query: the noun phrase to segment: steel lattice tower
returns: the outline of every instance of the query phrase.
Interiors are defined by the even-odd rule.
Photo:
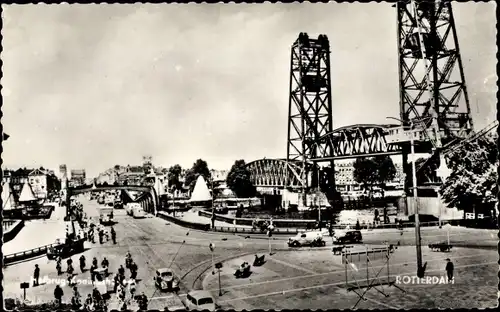
[[[326,35],[319,35],[317,39],[310,39],[306,33],[301,33],[298,38],[293,44],[291,49],[289,114],[287,148],[287,162],[297,162],[301,164],[300,178],[304,195],[308,187],[318,185],[318,167],[309,163],[309,160],[325,154],[326,143],[319,143],[322,136],[333,131],[332,122],[331,84],[330,69],[330,56],[329,41]],[[312,171],[312,176],[308,175]]]
[[[411,120],[420,120],[427,117],[434,117],[439,129],[439,135],[443,146],[455,139],[462,139],[466,137],[473,131],[473,127],[468,96],[454,19],[450,1],[407,1],[397,3],[398,17],[399,76],[400,86],[400,118],[407,122]]]
[[[400,99],[400,118],[408,124],[412,121],[420,127],[428,129],[425,142],[416,146],[417,153],[432,153],[436,158],[442,147],[465,138],[473,132],[473,124],[454,18],[450,1],[431,1],[401,1],[396,4],[397,10]],[[410,173],[407,163],[407,157],[409,153],[409,146],[403,146],[403,155],[404,173]]]

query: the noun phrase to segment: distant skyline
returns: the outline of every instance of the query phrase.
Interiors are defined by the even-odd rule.
[[[262,158],[285,158],[288,114],[290,47],[301,31],[314,36],[325,34],[330,38],[333,116],[334,128],[361,123],[388,123],[386,116],[399,116],[398,71],[395,9],[388,3],[356,3],[296,4],[142,5],[3,5],[3,35],[2,122],[5,132],[11,136],[3,145],[3,161],[6,168],[43,166],[57,171],[60,164],[67,164],[68,170],[85,168],[90,178],[115,165],[140,165],[143,155],[152,155],[155,166],[169,166],[177,163],[188,169],[198,157],[206,160],[210,168],[228,170],[237,158],[248,162]],[[481,129],[496,119],[496,3],[452,3],[473,117],[476,129]]]

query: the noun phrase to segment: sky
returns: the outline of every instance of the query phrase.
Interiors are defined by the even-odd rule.
[[[2,122],[4,129],[11,137],[4,143],[2,156],[5,167],[40,166],[57,169],[60,164],[67,164],[68,169],[86,168],[88,176],[93,176],[115,165],[140,164],[144,155],[152,155],[154,165],[169,166],[177,163],[189,168],[198,157],[206,160],[211,169],[229,169],[237,158],[248,162],[262,158],[285,158],[288,115],[290,48],[300,32],[308,32],[312,38],[324,33],[330,38],[333,116],[333,128],[362,123],[387,123],[386,116],[399,116],[398,71],[395,9],[388,3],[269,4],[172,5],[3,5],[3,34]],[[453,3],[465,74],[475,126],[478,130],[496,119],[496,32],[495,3]]]

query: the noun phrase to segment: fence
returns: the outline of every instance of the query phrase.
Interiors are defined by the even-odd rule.
[[[62,244],[53,243],[53,244],[46,245],[36,248],[16,253],[4,256],[3,262],[4,266],[19,261],[28,259],[39,256],[43,254],[47,253],[48,248],[52,247],[56,247]]]
[[[157,216],[161,217],[161,218],[181,226],[185,227],[199,230],[208,231],[210,230],[210,224],[204,224],[191,222],[179,219],[168,215],[164,212],[159,212],[158,211]]]
[[[3,220],[3,242],[5,243],[13,239],[20,231],[24,226],[24,220]]]
[[[273,219],[273,224],[275,228],[307,228],[315,225],[318,222],[315,220],[305,220],[289,219],[291,220],[285,219]],[[236,218],[215,214],[215,220],[221,221],[232,224],[239,225],[244,225],[251,226],[255,219],[253,218]],[[198,214],[200,216],[211,218],[213,213],[205,211],[199,211]]]

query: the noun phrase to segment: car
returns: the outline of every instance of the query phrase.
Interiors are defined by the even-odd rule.
[[[156,275],[153,279],[155,283],[155,287],[159,289],[161,291],[175,291],[179,289],[179,281],[172,270],[169,268],[162,268],[156,270]]]
[[[312,232],[299,232],[296,236],[292,237],[289,238],[288,242],[288,246],[291,247],[310,246],[314,246],[321,247],[326,245],[325,241],[323,239],[323,234],[320,232],[314,231],[310,231]]]
[[[65,258],[74,254],[84,251],[84,239],[70,240],[65,240],[63,243],[63,239],[57,239],[54,246],[47,248],[47,259],[52,260],[56,259],[59,257]]]
[[[339,233],[339,234],[335,236],[337,243],[343,244],[348,243],[361,243],[362,241],[362,236],[361,231],[357,230],[353,230],[355,231],[347,231],[343,233]]]
[[[192,291],[187,294],[186,299],[186,307],[190,310],[196,310],[203,311],[201,310],[216,311],[216,306],[215,301],[212,295],[207,291]]]

